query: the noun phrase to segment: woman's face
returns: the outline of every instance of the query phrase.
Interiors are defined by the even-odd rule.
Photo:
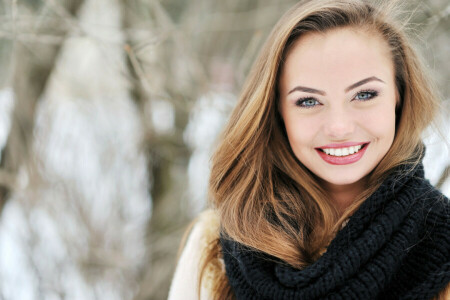
[[[390,148],[395,134],[395,118],[396,96],[394,69],[388,46],[380,37],[357,29],[341,28],[322,33],[309,33],[301,37],[290,49],[284,63],[279,83],[280,109],[291,148],[299,161],[320,178],[333,187],[362,183],[365,177],[374,169]]]

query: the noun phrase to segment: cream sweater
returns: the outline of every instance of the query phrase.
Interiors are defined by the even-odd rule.
[[[200,215],[189,236],[183,251],[179,259],[175,272],[170,289],[168,300],[191,300],[198,299],[198,279],[201,259],[203,254],[209,243],[217,237],[219,233],[219,223],[218,218],[212,210],[207,210]],[[202,283],[200,299],[212,299],[209,292],[211,284],[213,278],[209,278],[206,274],[206,277]]]

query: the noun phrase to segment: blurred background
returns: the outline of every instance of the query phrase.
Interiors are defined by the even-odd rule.
[[[285,0],[0,0],[0,299],[166,299],[181,237],[187,225],[205,206],[210,157],[217,137],[226,121],[253,60],[275,22],[296,1]],[[413,11],[410,31],[429,68],[444,101],[439,134],[431,128],[424,136],[427,145],[426,176],[446,194],[450,194],[450,154],[444,141],[450,130],[449,110],[450,82],[450,4],[448,0],[407,1],[409,10]]]

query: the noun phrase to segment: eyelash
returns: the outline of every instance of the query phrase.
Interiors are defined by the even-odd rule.
[[[304,106],[303,103],[309,100],[314,100],[315,102],[320,104],[320,102],[314,98],[312,97],[304,97],[299,99],[298,99],[295,104],[300,107],[308,109],[315,107],[317,105],[311,106]]]
[[[360,94],[361,94],[365,93],[370,95],[371,96],[367,99],[359,99],[359,101],[367,101],[374,98],[378,96],[378,92],[374,90],[363,90],[359,92],[358,92],[352,100],[357,96]]]
[[[296,106],[308,109],[313,108],[319,104],[321,103],[316,99],[313,97],[304,97],[299,99],[295,102],[295,104]],[[364,90],[360,91],[354,96],[352,100],[362,101],[363,102],[368,101],[378,96],[378,92],[374,90]],[[365,99],[354,99],[361,94],[369,94],[369,98]],[[309,100],[314,100],[315,102],[315,104],[310,106],[305,106],[302,104]]]

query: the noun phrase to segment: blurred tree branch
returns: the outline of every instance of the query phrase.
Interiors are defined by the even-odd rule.
[[[2,154],[0,164],[0,169],[14,177],[22,165],[26,165],[26,163],[30,158],[33,133],[35,110],[40,97],[45,89],[47,81],[55,64],[61,44],[48,44],[31,40],[27,41],[22,39],[18,40],[14,39],[12,61],[13,65],[12,84],[14,93],[15,103],[13,110],[11,124],[11,128],[7,142]],[[42,33],[46,34],[50,33],[56,36],[64,37],[68,32],[67,27],[48,26],[45,21],[44,17],[35,23],[33,28],[34,34],[40,35]],[[75,15],[83,0],[66,0],[60,2],[59,7],[63,9],[64,16]],[[5,182],[0,182],[0,214],[14,186]],[[15,24],[20,16],[21,10],[13,0],[11,9],[12,13],[11,20],[13,36],[17,37],[17,29]],[[64,19],[59,20],[64,23]]]

